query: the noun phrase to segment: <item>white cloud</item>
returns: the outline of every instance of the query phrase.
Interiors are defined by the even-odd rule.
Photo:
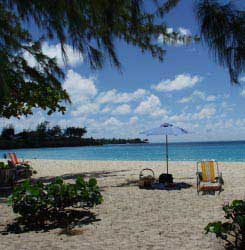
[[[65,67],[61,49],[61,45],[59,44],[54,45],[50,45],[46,42],[45,41],[42,45],[42,51],[43,53],[51,58],[56,58],[58,65],[62,67]],[[67,58],[67,65],[73,67],[79,64],[83,63],[83,58],[78,51],[72,49],[72,47],[66,44],[64,47],[66,52]],[[30,66],[34,66],[36,65],[36,61],[35,59],[32,55],[25,51],[24,53],[24,57],[28,62]]]
[[[168,44],[177,46],[181,46],[185,44],[184,43],[183,39],[180,38],[183,36],[190,36],[191,34],[190,30],[187,29],[182,27],[179,27],[177,30],[177,31],[179,34],[179,38],[176,42],[176,39],[172,38],[167,35],[161,34],[159,35],[157,40],[159,44]],[[166,33],[170,35],[174,32],[174,29],[171,27],[170,27],[166,29]]]
[[[168,111],[167,110],[163,108],[158,108],[160,109],[157,109],[150,114],[151,116],[156,117],[163,117],[161,118],[166,117],[167,117]]]
[[[52,122],[54,126],[55,125],[58,124],[61,128],[65,128],[73,126],[78,127],[88,126],[86,125],[89,124],[90,126],[90,120],[92,119],[88,119],[88,117],[87,116],[75,117],[74,116],[71,118],[66,118],[68,117],[59,120],[55,122]],[[89,128],[90,130],[90,127]]]
[[[97,103],[93,103],[85,102],[84,104],[80,104],[79,106],[74,109],[76,110],[72,110],[71,113],[74,116],[78,116],[91,114],[95,114],[99,112],[99,105]]]
[[[205,94],[204,92],[195,90],[192,94],[187,97],[185,97],[180,100],[179,99],[179,103],[187,103],[192,101],[193,99],[193,98],[197,97],[203,100],[205,99]]]
[[[185,28],[180,27],[179,26],[178,31],[180,34],[180,35],[184,36],[188,36],[192,34],[191,33],[190,30],[189,30]]]
[[[233,104],[229,104],[225,101],[223,101],[220,106],[222,111],[223,113],[224,111],[224,115],[225,114],[229,113],[233,111],[235,106],[237,105]]]
[[[146,98],[147,99],[143,101],[136,107],[135,112],[142,115],[148,115],[157,117],[159,116],[163,116],[167,114],[168,112],[164,109],[161,107],[161,103],[160,99],[156,96],[152,94]]]
[[[152,95],[148,96],[146,100],[141,102],[137,107],[135,111],[136,113],[141,114],[149,114],[155,111],[155,109],[160,107],[161,105],[160,99],[156,96],[152,94]]]
[[[243,118],[244,119],[239,118],[238,120],[237,118],[236,125],[236,126],[241,127],[245,127],[245,119]]]
[[[137,116],[134,116],[130,118],[129,122],[130,124],[134,124],[139,120]]]
[[[184,112],[181,114],[176,114],[170,117],[169,118],[170,121],[176,123],[184,123],[197,120],[202,120],[209,119],[215,115],[216,113],[216,107],[214,104],[210,104],[208,105],[203,106],[205,107],[201,107],[197,108],[198,112],[194,113],[188,113]]]
[[[166,30],[168,34],[169,34],[173,33],[173,28],[169,27],[170,28],[166,28],[168,29]]]
[[[128,104],[124,104],[122,105],[121,105],[117,107],[113,110],[112,114],[117,115],[122,115],[129,114],[131,112],[131,108]]]
[[[60,44],[52,45],[50,45],[46,42],[45,41],[42,45],[42,47],[43,53],[52,58],[56,58],[57,62],[60,66],[65,66],[64,63],[62,55],[61,46]],[[69,66],[75,66],[83,62],[83,58],[78,51],[74,50],[73,49],[71,46],[67,45],[64,46],[65,49],[68,61],[69,62],[67,62]]]
[[[183,97],[180,101],[179,99],[179,103],[187,103],[193,101],[194,98],[196,98],[200,99],[204,101],[211,102],[215,101],[217,98],[216,96],[212,95],[210,95],[206,97],[206,94],[205,93],[201,91],[195,90],[192,94],[186,97]]]
[[[107,106],[105,107],[100,111],[105,114],[107,113],[110,113],[112,109],[111,107]]]
[[[89,98],[94,97],[97,93],[97,89],[94,82],[95,78],[85,78],[80,75],[72,70],[68,70],[66,78],[64,84],[63,83],[63,88],[67,90],[67,91],[70,95],[71,99],[74,104],[81,103],[85,101]]]
[[[133,95],[133,98],[137,99],[142,97],[146,95],[148,92],[147,90],[143,89],[137,89],[134,93],[133,91],[132,97]]]
[[[171,122],[175,122],[173,123],[177,122],[175,123],[189,121],[190,119],[190,114],[183,113],[183,114],[178,115],[174,115],[169,118]]]
[[[245,97],[245,89],[243,89],[240,94],[242,97]]]
[[[101,103],[109,103],[113,102],[111,103],[115,102],[117,95],[117,90],[115,89],[111,89],[113,90],[108,90],[110,91],[100,93],[97,99],[98,102]]]
[[[181,75],[177,75],[174,80],[169,79],[163,80],[157,84],[150,86],[154,89],[158,91],[164,91],[168,92],[170,91],[181,90],[185,88],[189,88],[194,86],[198,83],[202,81],[202,77],[201,77],[197,75],[192,76],[189,74],[179,74]]]
[[[207,96],[206,100],[210,102],[212,102],[216,100],[217,98],[217,97],[213,95],[208,95],[210,96]]]
[[[161,44],[165,43],[164,35],[162,34],[160,34],[157,39],[157,41],[160,45]]]
[[[243,77],[241,77],[240,80],[241,82],[245,82],[245,76]]]
[[[180,101],[179,99],[179,103],[187,103],[192,101],[193,97],[191,94],[190,96],[187,97],[183,97]]]
[[[34,67],[36,64],[36,60],[35,59],[29,52],[25,51],[24,50],[23,55],[24,59],[26,60],[29,66]]]
[[[192,115],[192,119],[197,120],[208,119],[215,115],[216,111],[216,109],[215,105],[210,104],[212,105],[207,105],[200,110],[199,112]]]
[[[19,117],[21,118],[19,119],[13,117],[9,119],[4,118],[0,118],[0,129],[4,127],[9,126],[10,124],[14,126],[14,127],[18,132],[24,129],[26,129],[30,130],[35,129],[38,124],[46,120],[45,119],[43,112],[39,110],[34,110],[33,113],[33,115],[27,117],[23,116]]]
[[[122,125],[122,122],[115,118],[115,117],[111,117],[102,124],[105,126],[118,126]]]
[[[139,89],[135,91],[130,93],[126,92],[119,92],[115,89],[113,89],[108,91],[100,93],[97,99],[97,102],[105,104],[106,103],[126,103],[137,100],[147,95],[148,91],[144,89]]]

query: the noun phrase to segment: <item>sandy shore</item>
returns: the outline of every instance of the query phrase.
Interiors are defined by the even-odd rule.
[[[45,232],[38,232],[33,231],[17,234],[9,233],[5,235],[0,234],[0,249],[9,250],[36,249],[51,250],[62,249],[92,249],[96,250],[105,249],[144,249],[148,250],[179,249],[222,249],[222,243],[210,235],[205,235],[203,228],[211,221],[223,219],[222,205],[228,201],[245,198],[245,163],[220,163],[220,170],[222,171],[225,183],[224,190],[220,195],[196,195],[196,164],[192,162],[171,162],[169,168],[174,177],[176,182],[182,182],[193,185],[189,188],[169,191],[163,190],[142,190],[131,182],[138,180],[139,171],[143,168],[148,167],[153,168],[157,176],[165,171],[163,162],[126,162],[76,161],[32,160],[32,167],[38,171],[37,178],[41,177],[45,180],[49,180],[56,176],[62,176],[68,181],[73,181],[77,175],[96,176],[100,185],[103,189],[104,203],[92,210],[97,216],[97,220],[91,223],[76,226],[77,235],[70,236],[63,234],[60,228],[51,229]],[[16,216],[6,204],[6,199],[0,197],[0,231],[4,232],[7,224],[11,224]]]

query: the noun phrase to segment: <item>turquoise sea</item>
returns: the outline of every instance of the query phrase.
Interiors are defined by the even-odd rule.
[[[155,143],[149,144],[137,144],[113,145],[82,147],[73,147],[51,148],[26,149],[6,150],[0,150],[0,159],[4,153],[12,152],[16,152],[19,158],[30,159],[64,159],[71,160],[69,159],[78,160],[113,160],[117,161],[121,160],[130,161],[157,161],[165,159],[165,144]],[[171,143],[169,145],[169,161],[198,161],[204,159],[215,159],[219,161],[245,161],[245,141],[234,141],[230,142],[215,142]]]

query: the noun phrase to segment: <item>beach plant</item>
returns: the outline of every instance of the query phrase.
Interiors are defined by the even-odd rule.
[[[9,169],[10,167],[10,165],[3,162],[0,162],[0,169]]]
[[[92,178],[86,181],[81,177],[77,177],[75,184],[66,184],[62,178],[56,178],[54,182],[45,185],[43,182],[39,181],[35,184],[31,184],[30,180],[26,180],[21,186],[15,188],[12,195],[9,198],[9,205],[11,205],[13,209],[14,213],[18,213],[23,221],[29,223],[34,221],[38,223],[43,223],[48,220],[59,219],[59,216],[64,215],[65,209],[70,207],[83,208],[90,208],[101,203],[103,200],[100,190],[97,184],[97,179]]]
[[[223,209],[225,213],[225,218],[228,220],[225,222],[218,221],[210,223],[205,227],[205,232],[208,233],[213,233],[217,236],[216,237],[226,241],[226,245],[227,249],[245,249],[245,200],[234,200],[229,204],[223,205]]]

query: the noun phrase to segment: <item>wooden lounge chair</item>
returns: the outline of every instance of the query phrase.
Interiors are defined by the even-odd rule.
[[[16,172],[15,168],[10,168],[12,169],[0,169],[0,190],[6,187],[13,187],[16,177]]]
[[[14,181],[15,183],[20,182],[31,177],[33,173],[33,169],[30,166],[29,162],[27,161],[20,161],[17,157],[15,153],[9,153],[10,161],[9,160],[9,165],[13,167],[15,170],[15,176]]]
[[[30,162],[24,161],[19,161],[19,160],[16,155],[15,153],[9,153],[10,161],[10,162],[12,165],[13,166],[22,165],[27,164]]]
[[[222,190],[222,187],[223,183],[222,174],[223,173],[219,172],[218,162],[213,160],[207,160],[209,161],[205,161],[197,162],[197,193],[199,194],[200,191],[205,192],[212,192],[219,191],[219,194]],[[217,170],[217,175],[215,175],[215,165]],[[201,173],[199,170],[199,164],[201,167]]]

